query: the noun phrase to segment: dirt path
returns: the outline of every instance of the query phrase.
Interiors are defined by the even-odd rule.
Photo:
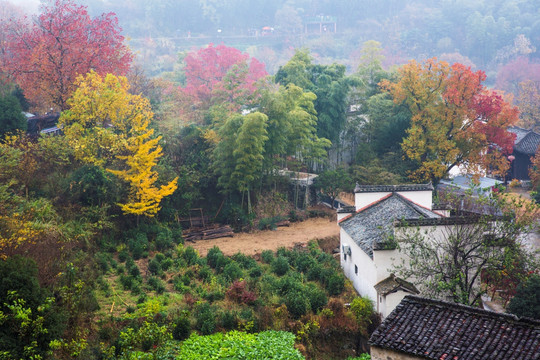
[[[210,240],[199,240],[193,243],[187,241],[186,246],[192,246],[199,251],[202,256],[206,256],[208,250],[216,245],[227,255],[232,255],[238,252],[241,252],[247,255],[253,255],[267,249],[271,250],[275,250],[281,247],[291,247],[296,243],[306,243],[310,240],[319,239],[334,236],[339,236],[339,227],[335,220],[330,220],[326,218],[314,218],[298,223],[293,223],[288,227],[280,227],[276,230],[259,231],[252,233],[247,233],[235,234],[233,238],[228,237]]]

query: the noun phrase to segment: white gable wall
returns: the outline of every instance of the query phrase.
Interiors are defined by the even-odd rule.
[[[356,192],[355,195],[355,205],[356,211],[372,203],[377,201],[390,194],[390,192]]]
[[[429,209],[432,209],[432,201],[433,203],[432,195],[432,191],[427,190],[429,191],[398,191],[397,193],[417,204]]]
[[[353,286],[358,293],[363,296],[367,296],[376,303],[377,301],[377,294],[373,286],[376,284],[377,270],[373,261],[352,239],[341,227],[340,232],[340,263],[346,277],[352,282]],[[351,256],[347,255],[347,260],[344,259],[343,249],[343,245],[348,245],[351,250]],[[355,273],[355,264],[358,268],[358,274]]]
[[[375,283],[373,285],[389,277],[393,271],[394,264],[400,264],[404,261],[408,262],[408,257],[397,250],[374,250],[373,255],[373,260],[377,271]]]
[[[396,292],[392,292],[384,296],[382,295],[379,296],[379,301],[380,301],[378,310],[383,318],[387,316],[398,306],[401,300],[406,296],[411,294],[402,290],[397,290]]]
[[[432,209],[432,191],[427,190],[425,191],[398,191],[397,193],[417,204],[429,209]],[[364,207],[377,201],[392,193],[390,192],[355,192],[355,205],[356,211]]]

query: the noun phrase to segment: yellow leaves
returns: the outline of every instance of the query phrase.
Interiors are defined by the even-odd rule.
[[[153,117],[149,101],[139,95],[133,95],[128,92],[130,87],[125,77],[107,74],[104,78],[92,70],[89,74],[77,78],[77,89],[68,101],[70,109],[62,113],[60,123],[77,160],[99,166],[112,166],[115,159],[121,160],[125,168],[120,170],[106,169],[111,173],[126,181],[130,187],[129,197],[125,203],[119,205],[126,214],[153,216],[159,211],[162,198],[171,194],[176,190],[176,179],[159,187],[155,186],[159,175],[152,169],[162,155],[162,148],[158,145],[160,137],[152,138],[154,130],[147,128]]]
[[[125,77],[107,74],[104,78],[92,71],[84,76],[79,76],[76,83],[78,87],[68,102],[70,109],[63,112],[58,123],[63,126],[65,135],[74,151],[75,157],[84,163],[89,163],[97,165],[105,165],[110,163],[116,155],[124,153],[126,148],[126,138],[137,135],[146,130],[149,123],[153,116],[149,101],[139,95],[133,95],[129,93],[129,83]]]
[[[119,205],[124,213],[152,217],[160,210],[160,203],[163,197],[171,195],[177,188],[177,178],[165,185],[158,187],[154,185],[158,179],[158,173],[152,170],[162,155],[162,149],[158,143],[161,137],[151,138],[154,129],[146,129],[146,127],[141,126],[138,130],[139,135],[128,138],[126,148],[128,155],[116,156],[125,162],[127,169],[121,170],[106,169],[110,172],[124,180],[130,184],[130,194],[127,202]]]
[[[28,214],[24,213],[13,212],[13,213],[6,215],[0,214],[0,259],[6,259],[6,251],[12,251],[26,243],[31,243],[44,232],[43,229],[39,229]]]

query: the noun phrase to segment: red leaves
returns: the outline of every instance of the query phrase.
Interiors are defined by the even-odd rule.
[[[74,89],[74,81],[78,75],[85,74],[92,69],[101,75],[108,73],[123,75],[128,71],[132,58],[130,51],[123,43],[123,37],[117,19],[113,13],[104,14],[95,18],[91,18],[85,7],[77,5],[70,0],[57,0],[44,6],[41,14],[30,27],[20,31],[21,25],[14,23],[10,24],[6,38],[7,44],[3,70],[11,74],[24,91],[31,102],[44,108],[55,106],[60,110],[65,109],[67,100]]]
[[[214,46],[210,44],[207,48],[203,48],[186,56],[185,61],[186,86],[180,91],[184,96],[184,101],[189,103],[190,113],[195,107],[201,110],[207,110],[215,103],[225,102],[229,106],[233,106],[235,111],[250,98],[257,90],[256,82],[267,75],[264,64],[234,48],[223,45]]]
[[[234,281],[230,287],[227,291],[227,295],[230,299],[239,303],[242,303],[250,305],[254,303],[257,299],[256,294],[246,289],[246,285],[247,285],[245,281]]]
[[[489,90],[482,84],[486,77],[485,73],[481,71],[473,72],[470,67],[457,63],[451,66],[434,58],[422,64],[412,61],[400,69],[400,81],[393,83],[387,81],[380,84],[394,96],[394,102],[404,102],[412,112],[411,127],[408,131],[408,137],[401,143],[407,157],[418,162],[418,168],[410,175],[416,180],[424,181],[429,180],[435,181],[442,177],[455,166],[464,165],[473,174],[490,171],[496,174],[503,174],[508,166],[508,160],[504,155],[511,153],[515,136],[505,130],[518,121],[518,111],[509,100],[497,93]]]

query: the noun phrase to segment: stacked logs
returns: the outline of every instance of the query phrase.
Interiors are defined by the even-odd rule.
[[[189,229],[183,232],[183,237],[185,241],[189,241],[193,242],[196,240],[203,240],[214,239],[224,237],[233,237],[234,235],[232,228],[228,225],[223,226],[215,225],[216,226],[201,228]]]

